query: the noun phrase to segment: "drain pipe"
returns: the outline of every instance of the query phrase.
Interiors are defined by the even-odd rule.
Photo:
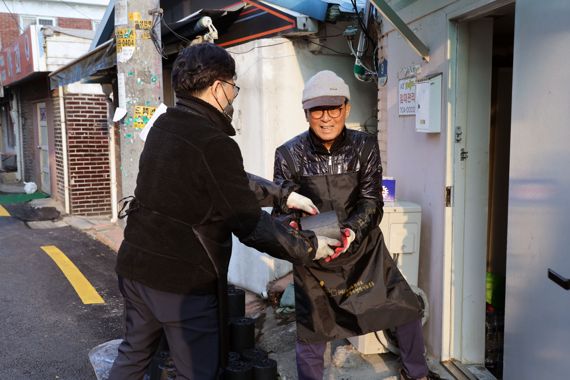
[[[113,119],[114,115],[114,103],[110,96],[113,87],[109,85],[101,85],[106,98],[108,115],[107,114],[107,119],[109,138],[109,163],[110,173],[111,207],[112,215],[111,222],[115,224],[118,220],[117,199],[118,199],[116,161],[116,148],[115,150],[116,139],[115,132],[116,134],[115,123]]]
[[[64,104],[64,95],[63,86],[58,86],[59,94],[60,122],[61,131],[62,145],[63,176],[64,180],[64,196],[65,210],[66,214],[70,215],[70,205],[69,182],[68,154],[67,145],[67,141],[66,118]]]

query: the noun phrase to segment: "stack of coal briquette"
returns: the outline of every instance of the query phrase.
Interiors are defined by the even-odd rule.
[[[272,359],[268,358],[267,352],[255,347],[255,320],[251,318],[245,317],[245,291],[229,284],[228,289],[228,306],[230,329],[230,350],[228,360],[228,364],[224,372],[224,378],[227,380],[273,380],[277,379],[277,363]]]

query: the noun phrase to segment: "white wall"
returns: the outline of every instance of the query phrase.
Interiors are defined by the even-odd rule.
[[[61,33],[56,32],[53,36],[45,37],[45,47],[44,49],[47,71],[54,71],[78,58],[89,51],[91,39],[81,38]]]
[[[388,61],[388,81],[386,87],[382,88],[379,108],[387,113],[379,116],[379,128],[385,135],[380,136],[387,146],[387,170],[384,175],[393,176],[397,182],[396,194],[398,199],[418,203],[422,208],[422,219],[419,286],[427,293],[430,304],[430,318],[426,325],[426,343],[429,353],[437,357],[441,356],[442,340],[442,328],[445,206],[447,127],[447,98],[449,61],[448,54],[448,14],[467,8],[478,1],[466,0],[461,1],[443,0],[434,0],[429,2],[413,1],[399,7],[396,1],[390,2],[400,16],[416,34],[430,48],[430,62],[426,63],[411,48],[401,35],[387,20],[384,24],[384,54]],[[421,78],[431,74],[442,73],[442,133],[430,134],[419,133],[415,131],[415,116],[398,116],[398,81],[404,69],[419,64],[420,70],[416,77]]]
[[[236,140],[240,146],[244,160],[245,169],[255,174],[271,179],[273,175],[274,152],[276,147],[309,128],[300,102],[305,81],[318,71],[326,69],[333,70],[347,81],[351,90],[352,111],[348,122],[364,123],[368,118],[376,116],[376,88],[374,84],[357,82],[352,73],[353,58],[342,55],[328,55],[324,49],[320,54],[311,54],[307,44],[301,41],[294,43],[284,38],[274,38],[254,41],[229,49],[236,61],[238,78],[236,82],[241,89],[235,103],[234,127],[237,131]],[[291,270],[290,264],[259,253],[242,245],[236,239],[229,274],[229,281],[259,293],[264,291],[268,282],[285,274]]]
[[[66,86],[66,93],[77,94],[102,95],[104,94],[101,84],[84,84],[79,82],[75,82],[77,83],[70,84]]]
[[[37,1],[13,0],[6,0],[4,4],[9,8],[11,13],[18,15],[30,15],[50,17],[85,18],[99,21],[102,17],[109,2],[108,0],[76,0],[72,1],[54,0]],[[8,12],[4,8],[1,12]]]
[[[444,15],[437,17],[433,16],[428,20],[415,23],[422,32],[418,32],[424,43],[430,47],[431,64],[423,63],[420,57],[410,49],[399,33],[394,32],[388,35],[384,50],[388,60],[387,109],[387,176],[395,177],[397,185],[396,192],[398,199],[418,203],[422,209],[421,247],[420,258],[419,285],[428,295],[430,306],[430,318],[427,323],[429,352],[437,354],[441,342],[441,307],[443,255],[444,198],[445,180],[446,134],[444,128],[440,134],[428,134],[415,132],[415,116],[398,116],[398,74],[402,68],[416,64],[421,66],[421,76],[432,73],[445,72],[443,83],[446,83],[446,70],[444,64],[444,43],[437,40],[446,33]]]

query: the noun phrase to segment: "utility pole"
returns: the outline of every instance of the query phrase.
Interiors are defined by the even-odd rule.
[[[162,57],[155,45],[160,46],[160,22],[162,14],[159,0],[115,0],[115,36],[117,44],[117,72],[118,106],[127,112],[120,125],[121,166],[118,174],[121,178],[121,185],[120,197],[134,195],[139,159],[144,143],[138,136],[156,108],[163,100],[162,69]]]

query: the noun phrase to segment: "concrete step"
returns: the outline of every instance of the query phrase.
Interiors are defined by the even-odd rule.
[[[24,183],[1,183],[0,181],[0,192],[7,193],[25,193],[24,187]]]
[[[19,183],[19,182],[17,178],[17,173],[15,172],[0,172],[0,183],[9,184],[15,184]]]

